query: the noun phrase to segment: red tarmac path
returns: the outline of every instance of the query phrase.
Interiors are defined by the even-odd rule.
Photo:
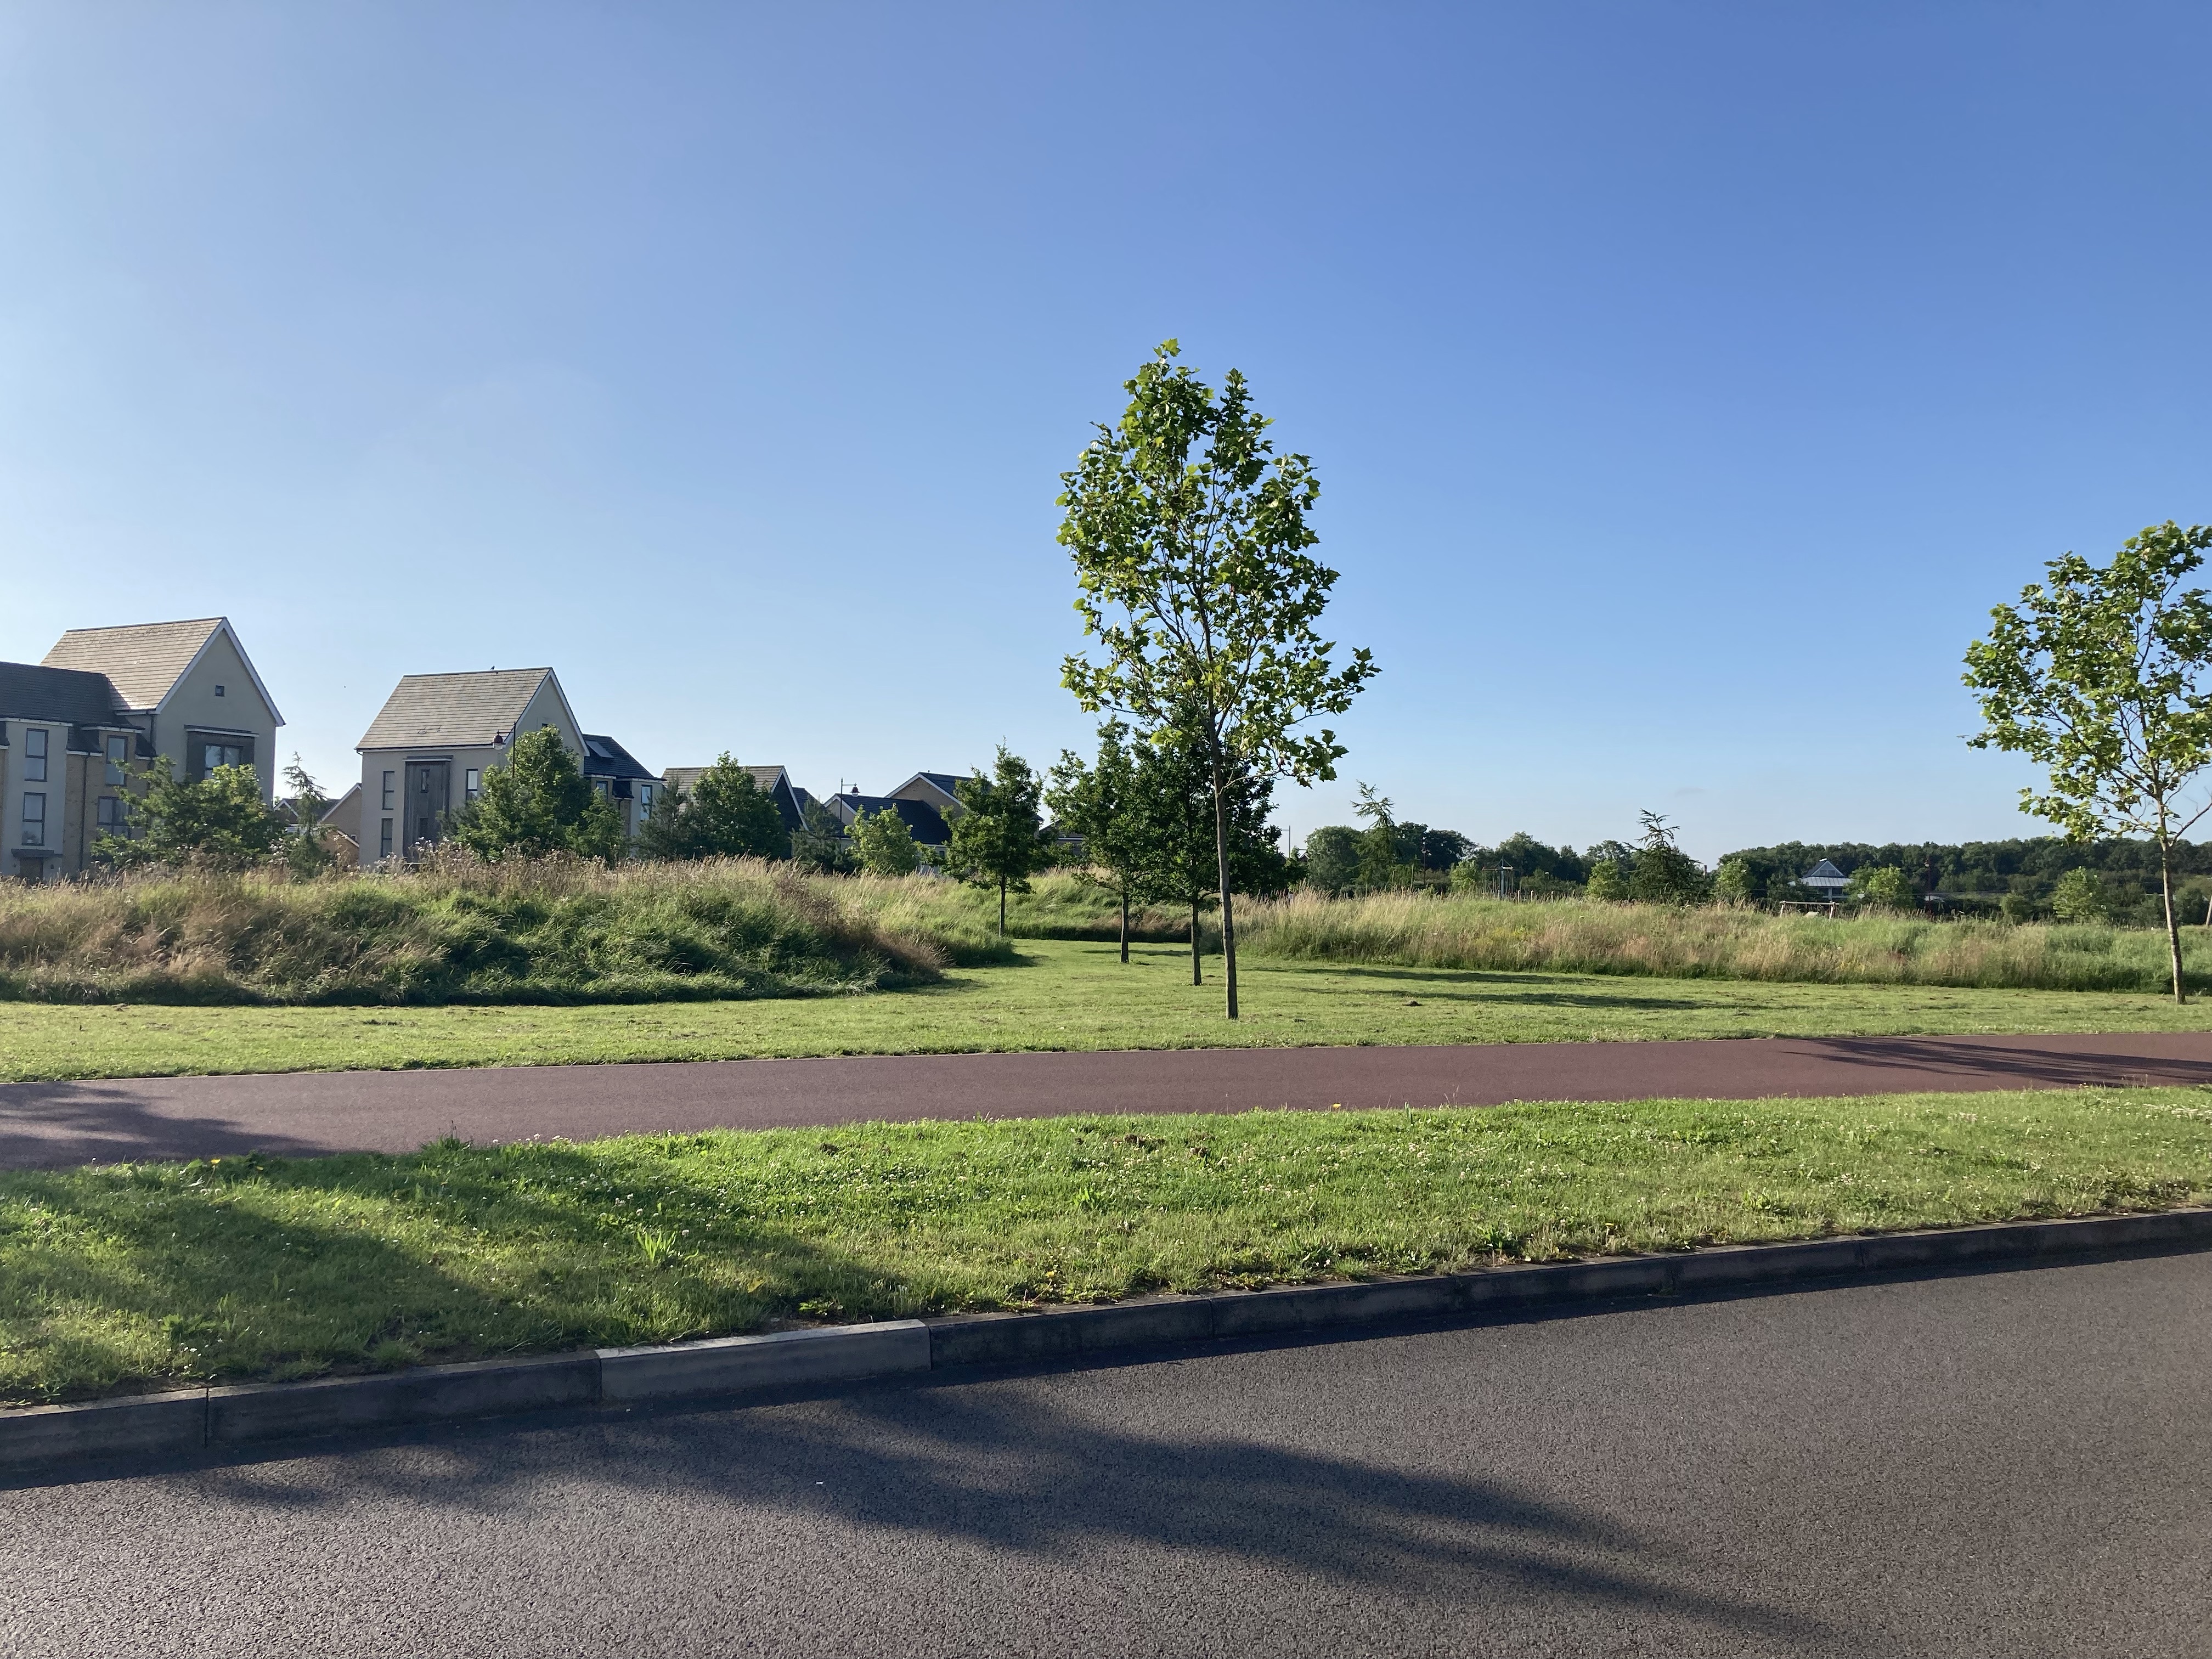
[[[303,1157],[341,1151],[408,1152],[447,1133],[480,1142],[657,1131],[828,1126],[863,1121],[1039,1116],[1072,1114],[1494,1104],[1510,1101],[1814,1096],[2148,1084],[2212,1085],[2212,1033],[1948,1036],[996,1054],[195,1077],[0,1085],[0,1167],[52,1167],[81,1163],[261,1152]]]

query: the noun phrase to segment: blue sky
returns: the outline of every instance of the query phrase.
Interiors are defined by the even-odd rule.
[[[2202,5],[1690,5],[560,6],[9,6],[0,28],[0,658],[36,659],[63,627],[222,613],[236,622],[312,770],[333,778],[399,673],[550,663],[589,728],[614,732],[656,769],[732,750],[823,791],[984,762],[1000,739],[1041,763],[1090,736],[1056,674],[1079,635],[1052,496],[1076,453],[1154,342],[1172,335],[1209,379],[1236,365],[1322,480],[1322,552],[1343,574],[1329,632],[1373,648],[1384,672],[1346,720],[1343,782],[1284,798],[1293,833],[1346,818],[1355,778],[1429,823],[1588,844],[1665,811],[1700,855],[1777,839],[1964,838],[2035,832],[2013,809],[2022,768],[1972,750],[1958,659],[1988,611],[2063,550],[2103,554],[2147,522],[2212,519],[2212,116],[2197,82],[2212,25]]]

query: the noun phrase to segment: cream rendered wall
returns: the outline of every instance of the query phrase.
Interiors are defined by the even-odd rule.
[[[464,803],[465,775],[468,769],[487,770],[505,763],[508,746],[495,745],[363,750],[359,844],[362,867],[372,867],[379,862],[381,822],[387,817],[394,818],[394,855],[404,847],[403,810],[385,811],[382,806],[382,773],[388,769],[395,774],[395,800],[404,799],[406,763],[410,760],[449,760],[452,803],[456,810]],[[548,725],[557,731],[565,747],[580,760],[583,751],[580,732],[566,712],[554,677],[549,674],[524,708],[507,739]]]
[[[563,744],[580,762],[583,755],[582,735],[565,710],[563,699],[554,676],[549,674],[526,707],[508,739],[548,725],[558,731]]]
[[[15,853],[22,844],[21,801],[27,791],[46,794],[43,846],[46,856],[42,868],[46,879],[58,879],[63,872],[70,848],[65,832],[70,790],[67,723],[12,720],[8,722],[9,741],[0,771],[0,878],[19,878]],[[46,779],[43,781],[26,781],[24,758],[27,734],[35,729],[47,732]]]
[[[179,779],[191,775],[185,736],[187,727],[246,732],[254,738],[254,760],[264,801],[273,800],[274,781],[282,767],[276,753],[276,712],[264,701],[228,629],[219,629],[198,659],[173,689],[155,718],[154,741],[157,753],[169,758]],[[214,695],[217,684],[225,688],[222,697]]]
[[[360,864],[364,869],[378,864],[382,820],[394,819],[394,856],[398,856],[405,848],[404,808],[406,766],[411,761],[449,760],[450,805],[456,811],[465,803],[464,787],[467,769],[484,770],[503,763],[507,751],[504,746],[485,745],[362,750],[362,792],[358,813]],[[382,773],[387,769],[394,773],[394,807],[387,811],[382,805]]]

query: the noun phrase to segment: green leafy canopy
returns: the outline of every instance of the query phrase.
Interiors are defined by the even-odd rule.
[[[2047,564],[2048,580],[2026,586],[2017,605],[1993,609],[1990,634],[1968,647],[1965,684],[1976,691],[1985,728],[1968,744],[2022,753],[2047,769],[2048,787],[2021,790],[2023,807],[2082,841],[2106,830],[2136,831],[2165,839],[2181,834],[2203,817],[2212,800],[2185,807],[2179,799],[2212,760],[2212,693],[2199,684],[2212,650],[2212,604],[2203,587],[2184,587],[2212,544],[2212,526],[2182,528],[2170,521],[2131,538],[2102,568],[2072,553]]]
[[[1320,490],[1307,456],[1275,453],[1243,375],[1231,369],[1218,396],[1177,362],[1178,343],[1168,340],[1124,386],[1131,399],[1118,425],[1103,426],[1062,480],[1060,543],[1071,551],[1079,577],[1078,610],[1105,660],[1073,653],[1063,663],[1063,682],[1086,711],[1116,710],[1132,715],[1148,732],[1170,730],[1198,713],[1213,726],[1213,738],[1245,768],[1305,783],[1331,779],[1344,749],[1331,730],[1298,731],[1314,717],[1343,713],[1376,668],[1364,647],[1339,668],[1316,627],[1338,574],[1307,552],[1319,539],[1306,521]]]

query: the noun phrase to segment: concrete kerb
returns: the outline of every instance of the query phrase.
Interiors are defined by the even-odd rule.
[[[1098,1307],[812,1328],[682,1344],[428,1367],[371,1376],[185,1390],[82,1404],[0,1411],[0,1472],[130,1455],[166,1455],[352,1430],[581,1406],[732,1397],[799,1386],[974,1365],[1074,1359],[1104,1352],[1533,1310],[1629,1297],[1769,1287],[1855,1274],[2068,1258],[2122,1249],[2212,1248],[2212,1208],[1715,1249],[1682,1254],[1516,1267],[1465,1273],[1145,1300]]]

